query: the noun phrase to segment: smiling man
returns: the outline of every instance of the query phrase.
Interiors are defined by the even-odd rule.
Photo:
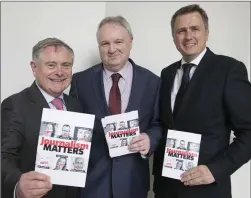
[[[70,94],[79,99],[85,113],[95,114],[96,120],[94,127],[88,172],[85,189],[82,189],[82,198],[146,198],[149,187],[149,168],[148,157],[152,154],[156,147],[162,134],[158,117],[158,97],[159,77],[148,70],[135,64],[129,57],[133,41],[133,35],[129,23],[122,16],[106,17],[99,24],[97,32],[97,39],[100,55],[102,62],[90,68],[85,71],[74,74]],[[139,116],[139,127],[142,133],[133,139],[129,147],[134,153],[114,158],[110,157],[101,120],[105,116],[129,112],[134,110],[138,110]]]
[[[154,164],[153,168],[155,177],[154,186],[155,198],[210,198],[214,197],[221,198],[231,198],[231,184],[230,177],[237,169],[250,160],[251,154],[251,86],[248,80],[246,68],[243,63],[230,57],[214,54],[206,45],[209,35],[208,17],[205,11],[197,5],[189,5],[178,10],[173,16],[171,20],[171,24],[173,39],[177,49],[182,54],[182,59],[163,69],[161,73],[160,104],[160,119],[167,134],[169,129],[184,131],[202,135],[198,166],[191,168],[181,175],[181,181],[168,178],[161,176],[165,145],[165,138],[163,138],[158,150],[154,156]],[[236,137],[233,143],[229,144],[231,131],[234,131]]]
[[[33,47],[32,56],[31,67],[36,81],[29,87],[20,92],[9,97],[2,102],[1,109],[1,133],[2,137],[1,141],[2,167],[1,165],[3,189],[2,190],[2,197],[7,198],[53,198],[57,197],[64,198],[70,198],[78,196],[77,188],[56,185],[52,187],[49,176],[32,170],[34,170],[39,132],[42,113],[43,108],[49,108],[61,110],[76,111],[81,111],[81,107],[76,100],[64,94],[63,91],[68,87],[71,82],[74,56],[73,50],[64,42],[55,38],[48,38],[39,42]]]

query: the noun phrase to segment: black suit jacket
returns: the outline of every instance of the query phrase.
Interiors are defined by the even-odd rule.
[[[13,198],[14,188],[22,173],[31,171],[35,169],[35,164],[37,145],[43,108],[48,108],[50,107],[35,83],[33,83],[31,87],[27,88],[20,92],[9,97],[2,102],[1,109],[1,119],[2,123],[1,128],[1,149],[2,159],[1,161],[2,165],[1,169],[2,173],[2,197],[7,198]],[[43,198],[53,198],[57,197],[64,198],[75,198],[78,194],[78,188],[55,185],[54,184],[52,190],[47,193]],[[76,100],[64,94],[64,100],[68,111],[81,111],[81,107]]]
[[[143,159],[139,153],[135,153],[122,156],[111,159],[109,155],[108,147],[106,141],[103,128],[101,122],[101,118],[110,115],[108,105],[105,96],[103,80],[103,68],[102,64],[98,64],[82,72],[77,73],[73,75],[72,84],[70,94],[78,98],[82,106],[84,113],[95,114],[95,121],[88,170],[86,185],[82,192],[82,198],[146,198],[149,187],[149,164],[147,159]],[[162,135],[159,119],[159,111],[158,107],[159,97],[159,77],[143,67],[138,66],[130,59],[130,61],[133,66],[133,78],[131,92],[126,112],[138,110],[139,116],[139,125],[140,131],[148,134],[151,141],[151,145],[149,155],[151,155],[156,148]]]
[[[247,72],[244,64],[232,58],[220,55],[216,55],[208,49],[206,53],[195,71],[188,87],[181,106],[174,121],[171,108],[171,92],[177,69],[180,65],[180,61],[173,64],[163,69],[161,74],[160,103],[160,118],[165,130],[172,129],[201,134],[202,138],[200,148],[199,164],[207,165],[216,180],[213,184],[194,187],[186,187],[179,181],[161,177],[162,166],[163,160],[166,135],[163,138],[160,146],[155,154],[154,163],[155,184],[154,191],[162,190],[171,192],[176,189],[177,198],[186,198],[213,198],[211,197],[227,198],[231,198],[231,188],[230,175],[233,173],[245,163],[249,161],[251,156],[251,86],[247,76]],[[229,145],[231,129],[233,130],[236,137],[233,143]]]

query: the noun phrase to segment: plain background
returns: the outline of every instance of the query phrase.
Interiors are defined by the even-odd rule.
[[[131,25],[134,37],[133,46],[131,53],[131,57],[137,64],[141,65],[159,75],[162,69],[177,60],[181,58],[175,47],[171,36],[170,21],[174,12],[181,7],[194,2],[85,2],[3,2],[1,8],[1,101],[7,97],[31,85],[34,79],[29,65],[31,58],[32,47],[39,41],[47,37],[56,37],[63,40],[71,46],[75,52],[75,60],[73,72],[85,70],[100,61],[96,39],[96,31],[98,24],[103,17],[111,15],[122,15],[128,20]],[[226,55],[231,56],[243,62],[247,67],[250,73],[250,2],[195,2],[200,4],[206,11],[209,17],[209,38],[208,45],[213,52]],[[250,162],[249,162],[232,175],[233,198],[250,198]],[[152,192],[150,192],[148,197],[152,197]]]

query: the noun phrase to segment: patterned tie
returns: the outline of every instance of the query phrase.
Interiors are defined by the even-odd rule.
[[[182,101],[183,98],[185,94],[185,92],[188,86],[190,81],[190,76],[189,78],[190,71],[193,66],[195,66],[195,64],[187,63],[182,65],[183,69],[183,73],[182,80],[180,87],[176,96],[174,108],[173,113],[173,115],[174,119],[177,113],[179,108],[180,108]]]
[[[56,109],[60,110],[64,110],[63,107],[63,102],[61,98],[56,98],[51,101],[51,102],[56,108]]]
[[[110,113],[113,114],[120,114],[121,112],[121,96],[120,91],[118,86],[118,82],[121,76],[119,73],[115,73],[111,75],[113,83],[113,84],[110,91],[109,100],[109,105]]]

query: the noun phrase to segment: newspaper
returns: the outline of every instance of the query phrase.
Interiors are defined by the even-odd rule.
[[[140,132],[138,120],[138,111],[131,111],[131,112],[120,114],[109,116],[106,117],[101,120],[104,129],[105,135],[109,150],[110,157],[116,157],[132,153],[134,152],[129,151],[128,147],[130,144],[132,139],[140,134]]]
[[[198,165],[199,151],[200,149],[201,135],[187,132],[171,130],[168,130],[168,133],[166,142],[165,153],[162,171],[162,176],[168,177],[180,180],[180,175],[187,170],[188,170]]]
[[[89,157],[95,116],[87,114],[44,108],[43,110],[41,122],[40,131],[37,148],[37,152],[35,170],[50,176],[52,184],[80,187],[84,187],[85,185]]]

